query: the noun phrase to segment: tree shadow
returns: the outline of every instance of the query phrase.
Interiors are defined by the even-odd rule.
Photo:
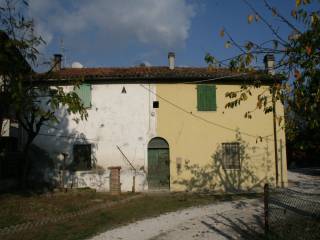
[[[223,214],[218,214],[217,217],[209,217],[210,221],[201,221],[201,223],[211,230],[217,233],[225,238],[229,240],[242,239],[259,240],[266,239],[264,235],[264,226],[262,221],[261,216],[254,214],[249,222],[248,220],[245,221],[239,217],[233,218],[228,217],[221,215]]]
[[[97,141],[93,139],[88,139],[86,135],[81,130],[81,123],[74,122],[65,110],[61,109],[55,114],[60,121],[59,123],[55,123],[45,126],[41,129],[40,133],[36,138],[29,154],[31,161],[30,165],[31,169],[30,180],[33,186],[43,187],[52,189],[63,185],[66,188],[101,188],[108,184],[109,178],[108,171],[97,164],[97,160],[96,153],[98,149]],[[73,147],[78,144],[91,146],[91,156],[90,161],[91,168],[84,170],[78,170],[74,160],[74,151]],[[58,159],[58,154],[65,153],[65,160]]]
[[[270,159],[270,155],[267,142],[265,146],[261,145],[253,147],[243,139],[238,131],[233,142],[239,143],[240,166],[235,169],[229,169],[225,167],[224,158],[224,152],[221,144],[217,146],[217,150],[213,154],[209,164],[202,166],[198,164],[190,164],[189,160],[185,161],[184,168],[190,175],[184,178],[180,177],[173,182],[176,184],[184,186],[186,191],[219,191],[235,193],[239,192],[256,191],[261,191],[264,184],[268,181],[274,181],[273,177],[268,177],[268,173],[271,168]],[[261,173],[261,169],[265,170],[264,174]],[[259,165],[255,164],[256,159],[259,163]],[[257,152],[257,148],[263,151]]]
[[[291,172],[300,173],[304,175],[315,176],[320,176],[320,167],[316,167],[314,168],[294,168],[290,169]]]

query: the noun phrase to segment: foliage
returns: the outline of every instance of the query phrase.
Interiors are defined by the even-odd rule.
[[[235,47],[240,53],[229,59],[220,61],[209,53],[204,59],[210,64],[225,64],[228,60],[230,69],[238,71],[257,71],[259,63],[266,54],[271,54],[275,56],[275,62],[274,67],[275,71],[283,76],[280,82],[279,77],[275,76],[275,80],[269,90],[262,90],[257,99],[257,103],[255,110],[244,113],[246,118],[251,118],[253,111],[261,109],[266,113],[273,111],[273,101],[281,101],[286,106],[286,129],[289,140],[293,140],[305,130],[310,131],[319,129],[320,125],[320,96],[319,79],[320,73],[319,69],[320,57],[320,14],[319,5],[320,1],[316,0],[295,0],[295,8],[284,14],[278,9],[270,4],[269,0],[262,0],[270,18],[266,17],[252,5],[251,1],[245,0],[241,0],[247,5],[251,12],[247,18],[248,24],[260,23],[266,26],[270,30],[272,37],[260,43],[257,43],[249,40],[242,45],[235,41],[224,27],[220,32],[220,37],[227,37],[226,48]],[[226,104],[226,108],[233,108],[251,96],[252,89],[261,87],[261,83],[255,83],[251,85],[242,86],[240,90],[235,92],[226,92],[226,97],[230,99],[230,103]],[[290,34],[285,35],[280,31],[282,26],[290,30]],[[279,124],[283,123],[283,116],[277,116]]]
[[[0,75],[2,79],[0,98],[0,123],[2,123],[4,117],[16,118],[20,124],[27,133],[28,137],[24,150],[26,156],[30,145],[39,132],[42,126],[46,123],[54,123],[58,122],[57,113],[63,107],[68,113],[73,115],[75,120],[83,120],[87,118],[87,112],[77,94],[73,92],[66,92],[63,87],[57,86],[50,86],[47,84],[37,84],[35,80],[36,74],[31,67],[37,66],[37,62],[39,54],[37,48],[44,43],[43,39],[35,34],[34,25],[34,21],[24,17],[24,13],[28,6],[28,1],[18,1],[2,0],[0,7],[0,35],[1,39],[0,48]],[[26,157],[22,164],[24,169],[22,175],[26,178],[28,167],[28,161]],[[44,76],[51,73],[51,68]],[[77,87],[80,82],[78,81],[74,83]]]

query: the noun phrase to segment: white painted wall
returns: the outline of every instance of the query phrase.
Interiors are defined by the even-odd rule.
[[[101,190],[109,190],[109,174],[108,167],[113,166],[121,166],[121,175],[122,191],[131,191],[133,171],[119,151],[116,146],[118,145],[138,171],[136,179],[136,191],[142,191],[147,190],[146,175],[144,170],[147,170],[147,148],[149,140],[156,136],[156,111],[154,111],[152,104],[156,97],[138,84],[96,84],[92,86],[92,107],[88,111],[89,116],[87,121],[77,123],[72,120],[73,117],[65,114],[63,110],[58,115],[60,123],[52,128],[42,128],[39,136],[35,139],[34,143],[48,152],[51,157],[55,159],[60,152],[65,152],[69,154],[67,163],[71,162],[73,158],[72,151],[74,143],[88,143],[92,144],[92,156],[98,165],[106,170],[103,174],[99,174],[92,171],[81,172],[77,172],[75,177],[69,177],[69,179],[76,179],[78,187],[91,187]],[[156,91],[155,85],[144,85],[148,87],[154,92]],[[123,86],[127,91],[126,95],[121,93]],[[56,161],[56,168],[62,165],[56,160]]]

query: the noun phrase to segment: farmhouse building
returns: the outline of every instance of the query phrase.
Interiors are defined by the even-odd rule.
[[[89,115],[87,121],[76,122],[61,109],[57,117],[61,122],[53,127],[44,127],[34,143],[46,151],[55,162],[55,169],[61,169],[62,165],[68,170],[66,185],[74,187],[88,187],[103,191],[108,191],[110,182],[110,167],[120,167],[121,191],[131,191],[133,187],[138,191],[166,190],[175,191],[226,191],[259,190],[265,183],[286,185],[287,180],[285,138],[285,130],[274,124],[274,117],[272,113],[266,114],[259,109],[252,112],[252,118],[245,118],[244,113],[256,109],[258,95],[262,93],[271,95],[268,88],[273,82],[281,80],[277,75],[272,76],[265,71],[239,72],[221,68],[207,68],[175,67],[175,54],[169,53],[169,66],[159,67],[144,66],[123,68],[60,68],[61,56],[56,56],[57,65],[54,72],[48,77],[38,79],[39,84],[59,85],[68,90],[77,92],[87,109]],[[239,91],[243,84],[252,85],[258,80],[261,84],[261,88],[252,88],[252,96],[233,109],[225,108],[230,99],[224,96],[228,92]],[[276,117],[284,115],[283,104],[276,102]],[[81,81],[80,87],[74,89],[72,81]],[[67,157],[62,161],[56,158],[62,152]],[[46,169],[47,178],[54,175],[51,169]]]

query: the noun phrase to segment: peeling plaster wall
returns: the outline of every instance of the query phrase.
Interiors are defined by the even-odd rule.
[[[117,148],[118,145],[136,169],[138,170],[136,178],[136,191],[142,191],[147,190],[146,174],[147,166],[147,148],[149,140],[156,136],[156,119],[157,117],[152,104],[156,97],[146,89],[137,84],[96,84],[92,86],[92,106],[88,111],[89,116],[87,121],[81,121],[78,123],[72,120],[75,116],[68,116],[63,109],[58,114],[60,123],[50,128],[48,127],[42,129],[40,135],[35,139],[34,143],[48,152],[51,158],[55,159],[57,169],[63,164],[57,160],[57,155],[62,152],[68,153],[67,164],[71,164],[73,157],[73,144],[92,144],[92,158],[94,163],[105,170],[104,174],[99,174],[92,171],[75,172],[78,187],[90,187],[105,191],[109,190],[109,172],[108,167],[113,166],[121,166],[121,174],[120,178],[122,191],[131,191],[134,171],[131,168],[129,164]],[[154,85],[144,84],[153,92],[157,92]],[[68,178],[68,184],[70,185],[74,176],[70,175]],[[126,93],[121,93],[124,86],[126,89]],[[72,90],[68,86],[67,90]]]

